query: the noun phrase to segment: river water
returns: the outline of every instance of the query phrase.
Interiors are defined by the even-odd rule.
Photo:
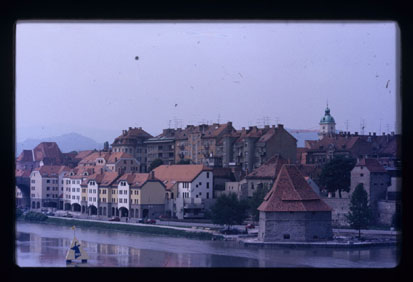
[[[375,247],[355,249],[307,248],[296,249],[283,247],[275,248],[244,247],[233,241],[218,241],[200,240],[134,233],[92,229],[78,227],[76,231],[76,236],[89,256],[88,263],[75,266],[88,267],[272,267],[312,267],[335,268],[391,268],[397,265],[399,250],[395,247]],[[16,226],[16,264],[21,267],[66,267],[65,256],[73,237],[73,232],[70,227],[63,226],[18,222]]]

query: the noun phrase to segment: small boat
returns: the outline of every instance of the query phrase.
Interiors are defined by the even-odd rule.
[[[88,257],[87,253],[83,250],[82,246],[75,236],[75,226],[72,227],[72,228],[74,232],[74,237],[71,243],[71,245],[67,253],[66,258],[66,263],[69,264],[76,260],[80,260],[82,264],[83,263],[87,263]]]

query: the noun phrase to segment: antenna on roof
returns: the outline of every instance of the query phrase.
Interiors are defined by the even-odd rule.
[[[361,135],[364,135],[365,124],[365,120],[363,118],[360,125],[361,133]]]
[[[345,122],[346,128],[346,132],[348,132],[348,130],[349,120],[346,120]]]
[[[218,115],[217,123],[220,124],[220,112]]]

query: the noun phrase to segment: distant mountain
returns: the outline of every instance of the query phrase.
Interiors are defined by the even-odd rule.
[[[35,148],[39,143],[44,142],[56,142],[60,149],[64,153],[74,151],[88,150],[97,149],[103,149],[103,144],[99,143],[92,139],[81,135],[76,133],[70,133],[55,137],[51,137],[40,139],[27,139],[23,142],[16,142],[16,157],[24,150],[31,150]]]
[[[287,131],[297,139],[297,147],[304,147],[305,145],[305,140],[318,140],[318,130],[309,130],[291,129],[287,129]]]

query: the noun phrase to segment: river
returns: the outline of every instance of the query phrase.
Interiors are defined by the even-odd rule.
[[[85,264],[75,266],[88,267],[271,267],[312,267],[335,268],[390,268],[397,265],[399,250],[395,247],[375,247],[355,249],[308,248],[294,249],[282,247],[276,248],[243,247],[234,241],[209,241],[153,235],[86,228],[76,228],[76,236],[89,256],[89,261]],[[21,267],[66,267],[65,256],[73,237],[73,232],[70,227],[22,222],[17,222],[16,227],[16,264]]]

